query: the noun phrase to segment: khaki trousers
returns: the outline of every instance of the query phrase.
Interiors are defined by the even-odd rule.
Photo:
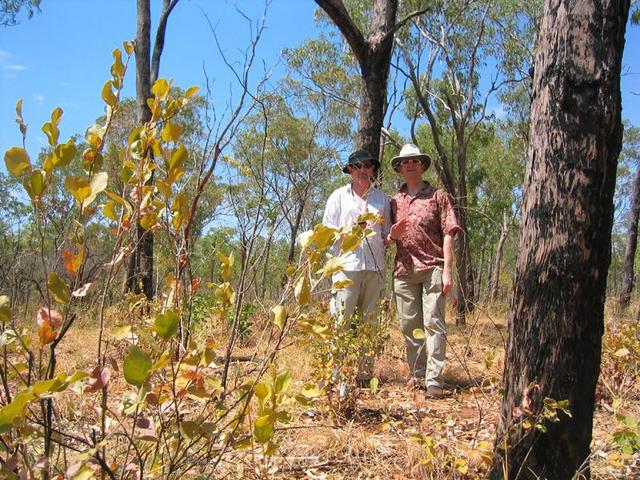
[[[335,274],[331,277],[334,283],[339,281],[350,280],[353,282],[350,286],[338,291],[333,295],[330,306],[332,315],[342,322],[345,318],[349,318],[355,313],[356,308],[366,321],[370,321],[370,317],[375,317],[384,285],[384,275],[376,271],[364,270],[366,271],[342,271]]]
[[[394,277],[394,295],[400,322],[400,327],[405,339],[408,363],[412,376],[417,380],[424,380],[427,387],[432,386],[444,387],[444,383],[442,374],[445,366],[446,345],[445,298],[442,292],[442,267],[435,267],[428,270],[414,273],[400,277]],[[424,331],[426,339],[416,339],[413,333],[416,328]]]
[[[352,281],[351,285],[335,293],[332,297],[330,305],[330,310],[333,316],[341,326],[348,328],[344,323],[346,319],[350,319],[357,311],[362,316],[363,322],[372,323],[376,322],[379,303],[384,286],[384,275],[376,271],[365,270],[367,271],[341,271],[332,276],[333,282],[348,280]],[[362,355],[359,363],[358,374],[358,379],[369,379],[373,375],[374,357],[370,355]]]

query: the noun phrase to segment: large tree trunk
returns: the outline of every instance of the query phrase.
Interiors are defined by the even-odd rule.
[[[622,289],[620,297],[620,305],[623,309],[628,307],[635,279],[634,270],[634,264],[637,246],[638,224],[640,213],[640,168],[637,169],[634,182],[632,198],[629,215],[628,229],[626,246],[623,269],[623,278]]]
[[[546,0],[536,57],[528,160],[525,181],[522,229],[509,326],[510,334],[506,356],[501,417],[495,443],[495,461],[490,477],[518,479],[547,478],[557,480],[570,479],[579,468],[587,479],[596,382],[599,376],[607,270],[609,265],[616,167],[622,139],[620,73],[629,0]],[[561,412],[557,423],[546,422],[547,432],[523,428],[522,419],[529,417],[541,421],[542,402],[545,397],[570,401],[571,418]]]
[[[394,41],[393,35],[396,28],[395,22],[398,4],[398,0],[374,0],[373,13],[370,24],[370,33],[366,39],[353,21],[341,0],[314,0],[325,11],[340,30],[355,56],[359,64],[362,77],[361,99],[359,111],[357,147],[366,150],[374,156],[379,156],[381,147],[380,137],[387,105],[387,84]]]

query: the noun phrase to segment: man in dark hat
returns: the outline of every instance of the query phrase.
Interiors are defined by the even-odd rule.
[[[402,331],[404,336],[412,385],[426,388],[427,397],[438,398],[445,397],[443,375],[446,346],[445,298],[452,285],[453,238],[461,230],[456,219],[450,195],[443,189],[436,189],[421,178],[431,162],[430,156],[422,153],[414,144],[405,144],[398,155],[392,159],[392,168],[404,178],[405,182],[391,200],[393,224],[385,243],[397,243],[394,272],[394,294]],[[415,329],[423,330],[426,338],[414,338]]]
[[[333,192],[327,202],[322,223],[336,229],[355,225],[361,215],[367,213],[374,213],[380,221],[369,221],[359,226],[373,229],[373,235],[365,238],[357,248],[342,255],[346,264],[344,270],[335,274],[333,278],[334,283],[341,281],[351,281],[350,285],[337,291],[332,298],[331,307],[332,314],[340,321],[351,318],[357,311],[367,321],[374,321],[378,305],[384,284],[385,272],[385,250],[384,239],[388,236],[390,224],[390,204],[389,197],[373,185],[373,178],[380,164],[378,160],[364,150],[358,150],[351,154],[342,171],[351,176],[351,182]],[[368,358],[366,367],[359,380],[364,383],[371,376],[372,360]],[[339,254],[339,244],[334,253]]]

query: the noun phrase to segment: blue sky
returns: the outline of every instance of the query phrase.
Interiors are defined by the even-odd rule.
[[[40,128],[56,106],[63,107],[64,114],[61,124],[61,142],[76,133],[82,133],[104,111],[100,91],[109,74],[113,49],[121,47],[123,40],[134,39],[136,26],[135,0],[43,0],[42,12],[16,26],[0,30],[0,152],[4,151],[22,141],[15,120],[15,101],[23,98],[23,113],[29,128],[27,148],[33,158],[46,143]],[[204,11],[216,29],[223,48],[231,58],[240,59],[240,52],[249,42],[249,26],[236,11],[236,6],[253,19],[260,18],[264,5],[263,0],[181,0],[170,18],[160,72],[160,76],[174,79],[176,86],[204,85],[203,67],[214,82],[214,100],[221,109],[227,99],[232,81],[229,71],[221,62]],[[259,56],[267,68],[277,65],[282,48],[297,46],[306,38],[316,35],[317,29],[312,18],[316,5],[312,0],[273,0],[267,14],[267,28],[258,49]],[[622,86],[623,98],[623,116],[640,127],[640,94],[640,76],[640,27],[628,26],[623,70]],[[125,95],[134,95],[135,69],[132,62],[126,83]],[[153,0],[152,21],[158,18],[160,1]]]
[[[103,112],[104,104],[100,98],[101,89],[109,74],[113,49],[122,47],[122,41],[134,39],[136,31],[136,9],[135,0],[42,0],[42,12],[16,26],[0,30],[0,149],[2,153],[12,146],[20,145],[21,139],[15,120],[15,102],[23,98],[23,116],[29,127],[27,148],[33,159],[47,142],[39,127],[50,118],[51,111],[58,105],[64,110],[60,140],[64,141],[74,133],[83,133]],[[205,12],[216,31],[222,47],[230,59],[239,61],[250,39],[249,25],[236,10],[236,5],[253,20],[259,19],[264,9],[264,0],[181,0],[170,16],[159,76],[172,79],[175,85],[184,88],[194,85],[204,86],[204,67],[213,87],[214,99],[219,109],[223,109],[233,82],[229,70],[221,61]],[[278,65],[280,51],[284,48],[297,46],[316,31],[313,19],[316,5],[312,0],[273,0],[266,16],[266,29],[258,47],[258,56],[267,68]],[[135,65],[132,57],[125,84],[125,96],[135,96]],[[154,35],[161,2],[152,0],[152,31]]]

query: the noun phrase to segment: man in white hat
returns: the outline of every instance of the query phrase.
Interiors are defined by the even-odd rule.
[[[385,248],[384,241],[388,235],[391,222],[390,200],[388,196],[373,186],[372,180],[379,165],[379,161],[363,149],[350,154],[347,164],[343,168],[343,172],[349,174],[351,178],[350,183],[334,191],[328,199],[323,218],[323,224],[336,229],[355,224],[359,216],[365,213],[374,213],[380,218],[381,222],[371,222],[360,226],[372,228],[374,235],[364,239],[358,248],[343,255],[346,265],[343,271],[336,273],[333,277],[333,282],[348,280],[352,282],[349,286],[336,292],[331,301],[331,313],[341,322],[352,317],[357,311],[366,321],[374,321],[384,284],[385,274]],[[359,382],[367,383],[372,372],[372,359],[368,358],[363,361],[366,365],[360,375]]]
[[[426,388],[427,397],[440,398],[444,396],[443,372],[445,364],[446,341],[445,298],[452,285],[453,240],[460,229],[456,219],[450,195],[443,189],[436,189],[421,178],[431,163],[430,157],[422,153],[414,144],[405,144],[398,155],[392,159],[392,168],[404,178],[405,182],[391,200],[393,224],[385,243],[395,242],[397,246],[394,271],[394,295],[407,350],[407,357],[413,385]],[[413,335],[416,328],[425,332],[426,340],[418,339]]]

